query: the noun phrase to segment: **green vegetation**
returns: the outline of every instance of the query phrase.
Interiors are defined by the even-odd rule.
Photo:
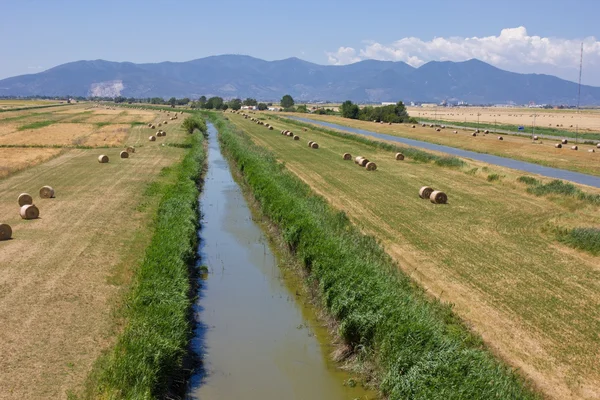
[[[576,228],[569,230],[559,230],[557,237],[559,241],[572,247],[586,251],[594,255],[600,255],[600,228]]]
[[[189,322],[190,298],[190,280],[189,269],[195,255],[198,214],[197,204],[199,179],[201,175],[205,158],[202,135],[193,135],[188,139],[192,146],[181,163],[168,171],[176,177],[176,181],[157,191],[162,196],[155,221],[155,230],[144,259],[136,274],[135,283],[126,305],[126,315],[128,322],[115,347],[102,366],[97,390],[102,398],[164,398],[175,377],[182,374],[182,361],[187,352],[188,342],[192,332]]]
[[[596,205],[600,205],[600,195],[596,194],[590,194],[583,191],[572,184],[559,180],[553,180],[547,184],[543,184],[538,180],[534,178],[525,176],[521,176],[517,180],[528,185],[528,192],[537,196],[544,196],[556,194],[570,197]]]
[[[496,181],[500,180],[501,176],[499,174],[495,173],[491,174],[490,173],[487,177],[487,181],[490,182]]]
[[[183,129],[187,132],[191,134],[196,130],[200,130],[202,132],[206,132],[207,129],[205,120],[197,115],[193,115],[186,118],[182,124]]]
[[[390,398],[437,399],[535,398],[509,369],[498,362],[483,348],[480,339],[471,334],[451,311],[451,307],[431,300],[404,275],[399,272],[397,267],[373,237],[363,235],[349,220],[344,213],[334,211],[323,198],[314,194],[309,187],[277,161],[273,154],[254,144],[248,136],[212,114],[220,133],[219,138],[228,155],[234,160],[257,199],[263,212],[281,230],[284,241],[304,266],[319,294],[324,306],[339,323],[339,334],[360,360],[376,362],[381,392]]]
[[[45,127],[53,124],[57,122],[59,122],[55,120],[47,120],[43,121],[39,121],[24,125],[21,126],[16,130],[21,131],[26,130],[37,129]]]
[[[53,107],[68,106],[73,105],[69,103],[66,104],[61,104],[43,105],[39,106],[21,107],[10,108],[4,109],[0,109],[0,113],[3,112],[10,112],[27,110],[34,109],[40,109]]]
[[[264,103],[258,103],[258,106],[257,107],[259,111],[264,111],[268,109],[268,105]]]
[[[340,107],[340,112],[342,117],[352,119],[357,119],[367,121],[371,121],[391,123],[400,123],[407,122],[416,123],[415,118],[410,118],[402,101],[399,101],[397,104],[377,107],[367,106],[362,108],[348,100],[343,103]]]
[[[291,95],[287,94],[283,96],[280,102],[281,107],[285,109],[288,109],[293,107],[295,103],[295,102]]]
[[[435,162],[435,165],[447,167],[460,167],[468,165],[464,161],[457,157],[445,156],[440,156],[410,147],[403,147],[389,143],[370,139],[366,137],[319,127],[298,121],[289,119],[285,119],[286,123],[325,133],[332,136],[348,139],[384,150],[395,152],[399,152],[410,158],[414,161],[423,162]],[[275,119],[281,120],[281,118],[276,116],[271,117]]]
[[[418,122],[421,123],[431,123],[438,124],[443,123],[448,125],[472,128],[475,129],[488,129],[493,133],[494,129],[499,130],[516,132],[526,132],[518,130],[519,125],[503,124],[494,124],[487,122],[482,122],[478,124],[475,122],[471,122],[449,121],[420,118]],[[535,135],[544,135],[560,137],[573,138],[577,137],[581,139],[600,140],[600,133],[579,133],[577,136],[575,132],[546,127],[535,126]],[[532,134],[532,127],[528,125],[526,133]],[[591,142],[593,145],[595,142]]]

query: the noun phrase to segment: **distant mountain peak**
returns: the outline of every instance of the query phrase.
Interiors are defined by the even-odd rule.
[[[448,99],[461,100],[471,104],[508,103],[525,104],[529,102],[555,104],[576,104],[576,83],[541,74],[521,74],[505,71],[477,59],[472,59],[460,62],[430,61],[417,69],[404,62],[365,60],[342,66],[314,64],[296,57],[267,61],[247,55],[223,54],[182,62],[140,63],[116,62],[99,59],[75,61],[57,66],[43,72],[0,80],[0,96],[66,95],[86,96],[92,93],[116,93],[128,97],[196,97],[200,95],[244,98],[251,97],[263,100],[278,100],[285,94],[290,94],[298,101],[343,101],[349,99],[356,102],[409,101],[437,102]],[[600,105],[600,87],[582,86],[581,104]]]

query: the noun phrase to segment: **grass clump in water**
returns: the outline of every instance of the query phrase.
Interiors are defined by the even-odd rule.
[[[309,280],[315,283],[324,307],[339,323],[339,335],[355,354],[377,364],[377,376],[383,395],[393,399],[473,399],[506,398],[531,399],[536,398],[512,371],[494,358],[483,346],[481,340],[470,332],[453,313],[451,307],[431,299],[404,274],[400,273],[396,265],[373,237],[364,235],[352,224],[344,213],[334,211],[322,197],[315,195],[309,187],[277,161],[272,153],[254,144],[247,135],[211,113],[220,133],[219,138],[226,154],[234,160],[259,203],[262,211],[279,228],[288,247],[302,263],[309,275]]]
[[[177,176],[173,183],[157,189],[154,185],[147,192],[156,190],[155,194],[162,195],[155,221],[155,230],[143,261],[136,273],[133,287],[126,303],[126,316],[128,321],[113,350],[102,364],[96,390],[101,398],[165,398],[175,377],[182,375],[182,364],[192,332],[189,320],[190,300],[190,266],[194,262],[197,237],[199,181],[205,158],[202,135],[193,135],[189,139],[192,146],[180,164],[162,171]]]

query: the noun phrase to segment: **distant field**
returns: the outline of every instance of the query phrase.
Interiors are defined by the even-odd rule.
[[[418,119],[423,118],[452,122],[477,122],[479,113],[479,122],[489,125],[498,124],[523,125],[530,133],[534,118],[536,114],[535,122],[536,126],[542,128],[552,128],[575,132],[577,125],[580,132],[600,132],[600,110],[582,110],[578,113],[574,110],[554,110],[527,108],[478,107],[456,108],[436,107],[432,108],[416,107],[408,107],[407,109],[410,115]]]
[[[527,193],[527,186],[517,181],[518,172],[471,161],[462,168],[447,168],[411,160],[395,161],[393,153],[351,140],[333,136],[311,129],[305,132],[293,124],[272,120],[275,130],[271,131],[237,115],[228,113],[228,117],[238,126],[248,132],[256,143],[271,150],[281,162],[337,208],[345,211],[365,232],[375,235],[403,269],[434,296],[454,304],[456,312],[470,324],[496,353],[518,368],[550,399],[591,399],[600,397],[600,370],[596,367],[600,354],[600,257],[560,244],[554,233],[554,227],[592,227],[600,225],[600,206],[563,195],[537,196]],[[418,189],[427,184],[448,194],[449,205],[436,205],[418,198]],[[369,172],[350,161],[341,160],[344,152],[365,156],[378,164],[377,172]],[[281,135],[279,131],[285,128],[293,131],[302,138],[298,141]],[[317,141],[320,146],[317,151],[307,147],[307,140]],[[584,188],[590,193],[599,194],[598,190]]]
[[[65,104],[65,102],[58,101],[54,100],[30,100],[8,99],[4,100],[0,98],[0,111],[4,111],[14,109],[26,108],[35,107],[56,105],[61,104]]]
[[[45,109],[42,116],[36,111],[0,114],[0,142],[14,147],[0,147],[0,221],[12,225],[14,239],[0,242],[0,379],[0,399],[31,398],[66,398],[71,390],[79,392],[97,357],[113,343],[119,328],[113,313],[128,287],[133,270],[143,255],[152,230],[151,219],[159,198],[147,189],[150,183],[174,178],[160,172],[179,161],[186,150],[163,144],[183,142],[187,135],[179,126],[182,120],[174,121],[164,128],[168,135],[149,143],[148,136],[155,132],[143,125],[122,124],[121,118],[158,122],[164,115],[126,110],[108,113],[103,110],[85,110],[90,105],[76,105],[66,115],[84,122],[70,122],[51,109]],[[40,210],[40,219],[25,221],[18,216],[17,196],[23,192],[29,192]],[[56,199],[39,199],[38,190],[42,185],[52,185],[56,191]],[[57,122],[37,129],[17,130],[23,124],[49,120]],[[136,152],[128,159],[119,159],[119,152],[129,145],[136,145]],[[109,124],[99,127],[84,120],[91,117],[102,119]],[[110,156],[109,164],[99,164],[97,158],[101,153]],[[71,148],[75,144],[87,145],[93,148]],[[18,147],[36,143],[47,147]]]
[[[536,163],[543,165],[596,175],[600,175],[600,150],[592,145],[578,144],[579,151],[570,150],[572,143],[565,145],[561,150],[553,147],[560,139],[541,139],[533,143],[530,138],[511,135],[487,134],[480,134],[475,137],[471,136],[472,129],[457,129],[458,134],[453,134],[454,129],[447,128],[437,132],[434,128],[417,126],[413,128],[408,124],[396,124],[390,125],[349,119],[336,116],[314,115],[301,114],[300,116],[308,118],[386,134],[420,140],[478,152],[491,154]],[[596,153],[588,153],[589,149],[594,149]],[[503,136],[503,141],[498,140],[498,136]],[[299,114],[288,114],[297,116]]]

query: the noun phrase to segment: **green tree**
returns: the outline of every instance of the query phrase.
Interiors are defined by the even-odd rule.
[[[280,103],[283,108],[289,108],[293,107],[295,103],[291,95],[287,94],[283,96]]]
[[[244,106],[257,106],[257,100],[252,98],[246,98],[243,103]]]
[[[296,107],[296,112],[305,113],[309,112],[308,111],[307,106],[305,105],[300,105]]]
[[[224,111],[228,109],[229,107],[227,103],[223,103],[225,104],[222,104],[221,109]]]
[[[236,111],[241,109],[242,103],[241,99],[237,98],[230,101],[229,102],[229,107],[234,110],[236,110]]]
[[[167,103],[173,107],[177,104],[177,99],[175,97],[171,97],[168,101]]]
[[[178,99],[177,102],[178,105],[187,105],[190,101],[190,99],[188,98],[181,98],[183,99]]]
[[[360,109],[359,109],[358,105],[354,104],[349,100],[346,100],[340,107],[340,112],[343,118],[358,119],[359,117],[359,113]]]
[[[263,111],[268,109],[268,108],[267,104],[263,103],[258,103],[258,107],[257,105],[259,111]]]
[[[198,102],[200,106],[201,109],[205,104],[206,104],[207,100],[206,96],[201,96],[198,100]]]
[[[222,98],[220,97],[211,97],[206,101],[205,108],[210,109],[222,109],[222,107],[224,103]]]

